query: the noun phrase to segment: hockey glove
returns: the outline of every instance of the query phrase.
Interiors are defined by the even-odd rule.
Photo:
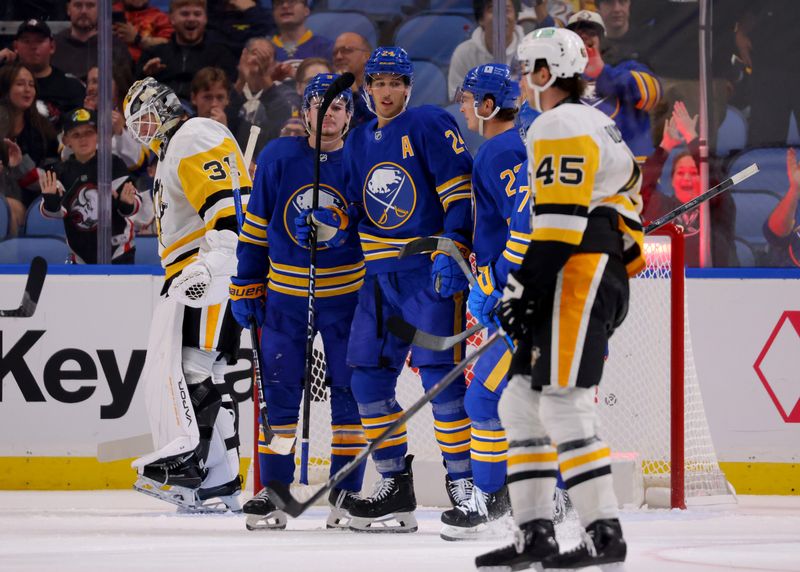
[[[316,228],[318,244],[333,248],[343,245],[347,239],[348,234],[349,218],[346,212],[336,207],[327,207],[314,210],[304,209],[295,219],[295,237],[300,245],[308,248],[310,243],[311,225]]]
[[[491,268],[487,268],[478,278],[477,285],[473,286],[470,291],[467,303],[469,312],[483,325],[495,327],[497,318],[494,316],[493,311],[502,297],[502,293],[496,289],[495,284],[494,276]]]
[[[239,324],[245,328],[249,328],[251,324],[251,320],[254,320],[257,326],[261,326],[264,322],[265,318],[265,302],[266,288],[262,279],[242,279],[235,277],[231,277],[231,283],[229,288],[229,292],[231,300],[231,310],[234,317]]]
[[[499,305],[496,312],[503,329],[515,342],[524,341],[528,335],[534,310],[534,302],[525,294],[525,288],[515,277],[514,273],[510,273]]]
[[[226,300],[229,294],[230,277],[236,272],[237,266],[236,248],[238,241],[237,235],[229,230],[210,230],[205,233],[205,239],[195,261],[185,267],[181,272],[172,282],[168,290],[168,296],[180,303],[192,307],[204,307],[222,303]]]
[[[431,276],[434,289],[443,297],[451,297],[458,292],[465,290],[469,287],[469,280],[459,265],[457,260],[449,256],[450,255],[440,250],[433,252],[432,257],[433,263],[431,271]],[[469,250],[460,243],[455,240],[454,241],[465,260],[469,258]]]

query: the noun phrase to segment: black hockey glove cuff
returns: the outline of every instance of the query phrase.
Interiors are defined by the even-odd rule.
[[[500,304],[496,307],[496,313],[505,332],[516,342],[522,341],[528,338],[534,310],[534,302],[523,285],[517,278],[514,273],[510,273],[503,294]]]

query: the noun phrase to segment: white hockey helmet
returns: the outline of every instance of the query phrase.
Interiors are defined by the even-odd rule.
[[[517,49],[517,56],[529,86],[538,93],[548,88],[559,78],[570,78],[583,73],[588,62],[588,55],[583,41],[579,35],[569,29],[549,27],[535,30],[526,35],[520,42]],[[537,60],[545,60],[552,76],[546,85],[540,86],[535,85],[532,81],[529,73],[533,71]]]
[[[179,99],[172,89],[150,77],[134,82],[128,91],[123,103],[123,111],[127,126],[131,133],[137,140],[158,154],[160,149],[165,148],[169,132],[178,124],[185,114],[183,107]]]

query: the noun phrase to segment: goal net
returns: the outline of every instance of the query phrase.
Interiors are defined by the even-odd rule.
[[[635,463],[634,474],[640,479],[644,497],[652,504],[656,498],[668,498],[656,503],[676,507],[684,507],[684,500],[707,499],[729,494],[727,482],[719,467],[712,443],[693,360],[682,272],[672,272],[673,267],[682,268],[682,235],[673,233],[647,237],[646,244],[647,268],[631,281],[630,309],[627,318],[611,339],[605,372],[597,396],[599,415],[599,435],[610,444],[616,458],[622,457]],[[330,425],[329,390],[325,383],[324,352],[319,335],[315,341],[310,433],[309,484],[323,484],[329,476]],[[415,467],[426,464],[442,471],[440,451],[434,437],[432,413],[429,404],[407,423],[409,452],[415,454]],[[423,395],[421,381],[415,369],[405,366],[397,383],[397,401],[406,408]],[[485,340],[483,331],[467,340],[469,348],[477,348]],[[299,477],[300,450],[299,443],[296,452],[296,483]],[[443,489],[443,480],[436,479],[429,485]],[[256,463],[255,491],[260,488]],[[470,382],[472,373],[470,368],[465,374]],[[468,315],[468,326],[476,322]],[[648,495],[651,489],[660,495]],[[417,489],[422,481],[417,478]]]

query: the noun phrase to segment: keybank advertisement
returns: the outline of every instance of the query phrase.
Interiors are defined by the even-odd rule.
[[[47,278],[38,308],[32,319],[0,318],[0,457],[95,456],[98,443],[149,433],[140,386],[151,316],[162,281],[161,276],[141,275],[92,276],[50,274]],[[688,284],[689,308],[694,358],[715,449],[720,461],[796,463],[800,457],[800,282],[788,279],[689,279]],[[227,372],[240,404],[243,452],[252,450],[252,412],[249,350],[242,349],[240,362]],[[0,303],[2,308],[17,308],[23,291],[25,275],[0,275]],[[248,335],[243,335],[243,348],[249,348]]]
[[[150,433],[140,387],[151,317],[164,277],[150,275],[74,276],[49,274],[33,318],[0,318],[0,456],[62,456],[91,457],[96,456],[98,443]],[[238,364],[230,367],[226,377],[233,387],[239,401],[248,400],[251,387],[249,350],[243,349]],[[0,307],[18,307],[24,287],[25,276],[1,275],[0,280]],[[250,407],[240,404],[243,452],[250,452],[252,440]],[[243,336],[243,348],[249,348],[249,340],[249,336]]]

